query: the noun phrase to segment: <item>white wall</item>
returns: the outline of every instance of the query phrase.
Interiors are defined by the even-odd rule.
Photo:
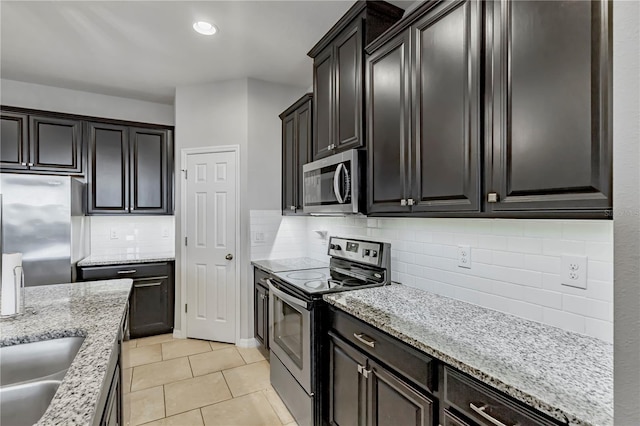
[[[80,91],[2,79],[0,83],[0,105],[11,106],[82,115],[165,125],[174,125],[174,110],[173,105],[162,104]]]
[[[175,222],[173,216],[91,216],[91,255],[131,254],[148,255],[159,254],[173,255],[175,245]]]
[[[320,260],[328,261],[326,240],[322,240],[316,230],[327,231],[328,235],[349,236],[388,242],[392,245],[392,279],[410,286],[598,338],[608,342],[613,342],[613,221],[508,220],[496,219],[439,219],[401,218],[387,219],[339,217],[292,217],[278,218],[277,211],[269,212],[251,212],[252,255],[255,259],[309,256]],[[588,281],[586,290],[560,285],[560,263],[562,254],[588,256]],[[457,247],[460,243],[471,246],[471,270],[457,267]],[[263,234],[265,242],[255,242],[257,232]],[[306,219],[306,235],[300,232]]]
[[[636,1],[614,1],[613,6],[613,96],[614,177],[614,254],[615,258],[614,295],[615,315],[614,370],[614,417],[616,425],[640,425],[640,195],[640,53],[640,4]]]
[[[175,108],[175,118],[176,176],[181,176],[179,159],[183,148],[229,145],[240,145],[240,211],[238,215],[241,234],[236,258],[240,261],[240,339],[249,339],[253,337],[252,321],[253,311],[250,283],[251,279],[250,254],[249,207],[263,208],[263,204],[271,208],[277,208],[280,204],[280,169],[281,139],[279,114],[304,93],[304,89],[249,79],[240,79],[203,85],[177,87],[176,91]],[[181,289],[181,267],[180,263],[182,244],[180,200],[181,200],[180,179],[176,180],[176,276],[177,280],[176,293],[177,312],[182,312]],[[176,318],[176,328],[180,330],[182,326],[180,318]]]

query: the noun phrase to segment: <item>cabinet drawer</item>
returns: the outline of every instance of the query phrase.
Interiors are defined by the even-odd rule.
[[[268,285],[267,280],[271,275],[268,273],[258,268],[254,268],[254,283],[255,283],[262,286],[268,289]]]
[[[551,425],[564,424],[545,417],[539,413],[520,405],[477,381],[445,366],[444,381],[444,398],[446,403],[481,425],[492,426],[497,424],[526,426]]]
[[[443,413],[444,413],[444,425],[442,426],[474,426],[470,423],[458,416],[445,409]]]
[[[130,278],[148,277],[161,276],[170,276],[170,265],[167,263],[151,263],[149,264],[129,264],[109,266],[85,267],[80,267],[80,277],[82,281],[107,279]]]
[[[338,311],[334,311],[332,322],[332,327],[346,340],[360,349],[367,354],[379,360],[400,373],[421,388],[431,392],[435,391],[435,370],[436,362],[430,357],[406,345],[361,321],[356,319],[345,313]]]

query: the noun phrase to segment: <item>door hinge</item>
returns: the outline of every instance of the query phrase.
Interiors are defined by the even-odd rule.
[[[185,313],[189,312],[188,311],[188,306],[189,305],[185,304]]]
[[[185,242],[185,246],[189,245],[188,244],[188,237],[185,237],[184,242]]]

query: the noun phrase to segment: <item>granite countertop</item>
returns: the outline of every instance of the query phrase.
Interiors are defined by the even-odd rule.
[[[137,253],[125,254],[90,255],[77,263],[77,266],[99,266],[125,264],[158,262],[166,262],[175,260],[175,254],[172,252],[160,252],[156,253],[147,253],[143,254]]]
[[[114,280],[27,287],[25,291],[25,305],[36,311],[14,319],[0,321],[2,332],[0,338],[0,347],[65,337],[82,336],[85,340],[60,385],[48,409],[37,425],[85,425],[93,423],[96,408],[103,384],[112,349],[116,341],[132,285],[132,279]]]
[[[273,273],[298,270],[325,268],[329,266],[328,263],[306,257],[297,258],[256,260],[251,262],[254,265],[268,272]]]
[[[378,328],[416,348],[561,421],[579,425],[613,426],[613,345],[582,335],[402,285],[389,286],[324,295],[324,299],[332,305]]]

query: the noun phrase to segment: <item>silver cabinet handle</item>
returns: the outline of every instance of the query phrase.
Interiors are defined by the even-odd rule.
[[[228,253],[225,257],[226,260],[231,260],[233,259],[233,255],[229,253],[229,255]]]
[[[130,269],[132,270],[123,270],[116,272],[119,274],[127,274],[134,273],[137,271],[134,269]]]
[[[353,335],[357,340],[366,345],[372,348],[376,347],[375,346],[376,341],[372,339],[368,336],[363,333],[357,334],[359,333],[354,333]]]
[[[401,206],[406,206],[407,204],[407,200],[405,199],[401,199],[400,202]]]
[[[156,282],[156,283],[138,284],[134,285],[135,288],[152,287],[160,286],[163,283],[161,282]]]
[[[27,163],[26,162],[22,162],[21,165],[23,166],[27,166]]]
[[[28,166],[33,167],[34,165],[34,163],[28,163]]]
[[[487,198],[487,202],[490,203],[497,203],[499,199],[499,198],[498,194],[494,192],[495,193],[488,193]]]
[[[268,283],[267,279],[263,278],[260,278],[259,281],[263,283],[268,285]]]
[[[410,198],[407,200],[407,204],[410,206],[413,206],[414,204],[414,199]]]
[[[499,426],[508,426],[508,425],[490,415],[485,411],[489,406],[488,404],[483,404],[480,406],[478,406],[472,402],[469,405],[472,410],[488,421],[494,425]],[[518,424],[517,422],[512,426],[517,426]]]
[[[290,206],[290,210],[293,211],[297,210],[296,209],[296,207],[294,206]]]

